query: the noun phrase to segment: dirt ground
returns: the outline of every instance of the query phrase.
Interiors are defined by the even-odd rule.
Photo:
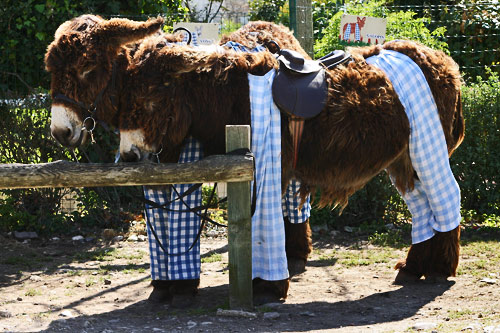
[[[33,240],[27,244],[6,236],[0,236],[0,331],[13,332],[210,332],[307,332],[311,331],[354,332],[411,332],[415,331],[436,332],[500,332],[500,258],[498,242],[479,242],[464,246],[459,275],[444,283],[433,284],[422,282],[406,286],[392,285],[396,272],[392,269],[398,258],[404,257],[407,249],[374,246],[359,240],[348,242],[338,240],[352,235],[342,232],[321,237],[315,235],[315,250],[305,272],[292,278],[288,299],[283,303],[268,304],[235,317],[218,314],[218,309],[228,309],[227,239],[223,236],[202,237],[202,267],[201,286],[196,305],[186,310],[171,309],[168,305],[156,305],[148,303],[147,298],[150,292],[149,261],[147,242],[125,240],[105,242],[97,240],[73,241],[69,238],[57,240]]]

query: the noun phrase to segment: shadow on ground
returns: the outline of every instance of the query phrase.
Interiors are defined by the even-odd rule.
[[[228,305],[214,303],[213,300],[222,300],[227,299],[228,291],[227,285],[200,289],[196,306],[189,309],[183,310],[170,309],[167,305],[155,305],[145,301],[140,301],[123,309],[89,316],[81,316],[69,319],[53,321],[44,332],[65,331],[71,331],[102,332],[106,330],[124,330],[136,332],[166,331],[170,332],[192,330],[225,332],[230,331],[310,331],[369,325],[402,320],[414,316],[420,309],[440,296],[452,287],[455,282],[448,282],[434,285],[423,282],[400,287],[402,288],[392,291],[377,293],[356,300],[324,302],[311,302],[300,304],[289,304],[285,303],[257,309],[257,318],[229,317],[216,316],[216,309]],[[264,313],[268,311],[278,312],[280,316],[276,319],[264,319]]]

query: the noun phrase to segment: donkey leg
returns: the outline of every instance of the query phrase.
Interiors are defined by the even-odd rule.
[[[430,257],[431,247],[431,239],[430,239],[423,242],[411,245],[407,255],[406,259],[400,261],[396,264],[395,269],[399,270],[399,271],[395,279],[395,284],[402,284],[414,282],[419,280],[423,276],[425,271],[426,261]]]
[[[432,238],[420,243],[411,246],[406,259],[398,262],[394,269],[400,269],[395,279],[395,283],[400,284],[417,281],[423,276],[429,281],[442,281],[451,276],[455,276],[458,264],[460,247],[459,243],[460,235],[460,226],[448,232],[438,232]]]
[[[431,240],[432,249],[430,254],[429,263],[424,273],[426,280],[431,282],[435,281],[439,282],[445,280],[451,276],[455,276],[459,261],[460,245],[459,243],[460,239],[460,225],[458,227],[450,231],[437,233]]]
[[[286,299],[289,286],[289,279],[273,281],[264,280],[260,278],[256,278],[252,280],[253,292],[253,302],[256,306],[268,303],[274,303]]]
[[[172,295],[170,293],[171,280],[152,280],[150,285],[154,288],[148,298],[148,301],[155,303],[161,303],[168,302],[172,299]]]
[[[193,305],[195,301],[195,297],[198,293],[198,288],[200,283],[200,279],[176,280],[172,280],[170,286],[169,291],[171,295],[171,299],[170,303],[173,308],[185,308],[189,307]]]
[[[312,235],[310,225],[308,219],[302,223],[291,223],[288,217],[284,217],[285,225],[285,231],[286,243],[285,247],[288,264],[288,269],[290,276],[296,275],[304,272],[308,257],[312,250]]]

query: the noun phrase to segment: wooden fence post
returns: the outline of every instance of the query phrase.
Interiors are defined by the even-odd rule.
[[[228,231],[229,253],[229,273],[230,289],[229,293],[231,309],[253,309],[252,276],[252,243],[251,220],[251,181],[244,181],[242,182],[228,182],[227,186],[228,208]],[[242,148],[246,148],[250,149],[250,126],[246,125],[228,125],[226,128],[226,151],[229,152],[236,149]]]

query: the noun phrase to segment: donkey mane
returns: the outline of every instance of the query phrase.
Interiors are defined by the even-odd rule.
[[[167,75],[179,76],[185,73],[195,72],[196,73],[212,73],[217,80],[226,80],[228,74],[233,70],[241,71],[257,75],[262,74],[277,66],[277,62],[271,54],[267,52],[253,53],[244,53],[226,49],[220,49],[213,51],[196,50],[191,47],[185,46],[167,46],[160,49],[152,47],[151,42],[155,42],[154,40],[143,43],[132,59],[128,69],[133,75],[137,75],[140,71],[147,71],[151,68]]]

